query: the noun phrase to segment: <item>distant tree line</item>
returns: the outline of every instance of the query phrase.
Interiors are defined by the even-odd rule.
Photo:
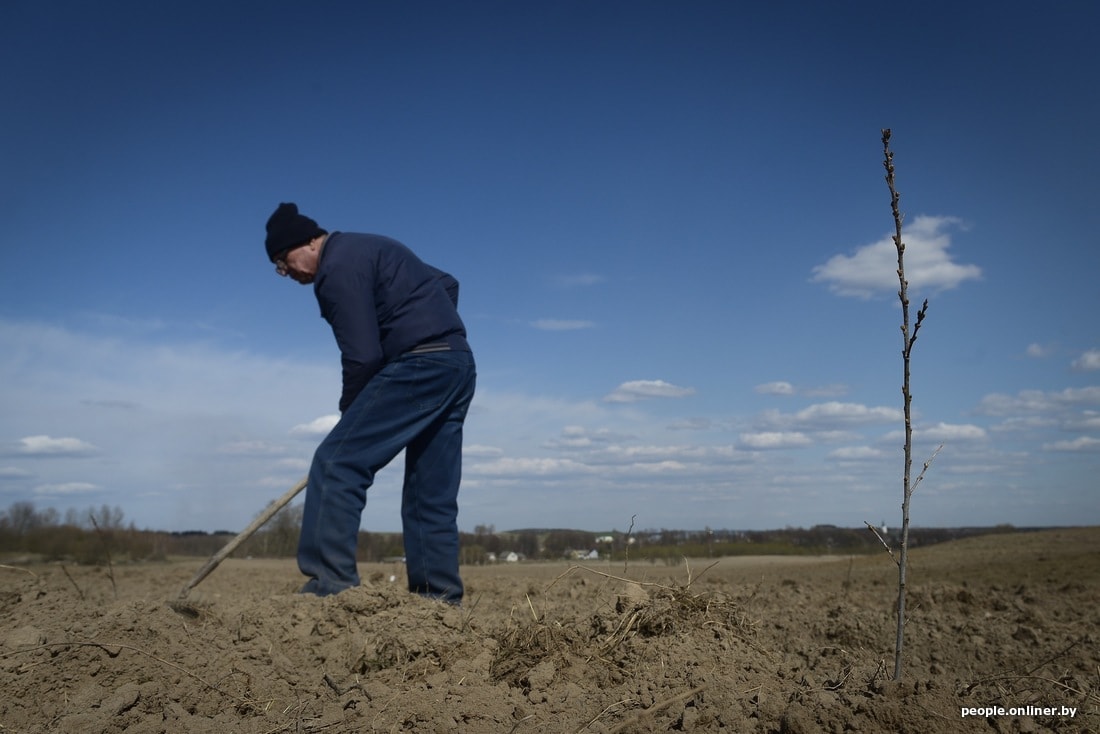
[[[39,510],[30,502],[16,502],[5,511],[0,512],[0,554],[17,556],[25,554],[49,560],[70,560],[81,563],[102,563],[117,549],[126,548],[128,554],[140,557],[151,557],[157,552],[152,535],[124,526],[121,508],[104,505],[81,511],[69,508],[63,517],[53,508]]]
[[[713,530],[690,531],[665,529],[624,532],[613,530],[603,533],[565,529],[527,529],[499,532],[491,525],[477,525],[472,533],[460,533],[460,562],[471,566],[502,560],[510,552],[525,560],[555,560],[578,557],[594,550],[602,560],[677,563],[683,558],[714,558],[739,555],[860,554],[879,551],[882,543],[865,528],[844,528],[828,525],[760,531]],[[122,509],[105,505],[84,510],[67,510],[63,516],[52,508],[39,510],[32,502],[17,502],[0,512],[0,558],[57,561],[93,564],[163,560],[176,556],[212,556],[236,534],[229,531],[194,531],[174,532],[142,530],[125,523]],[[282,509],[236,551],[235,556],[277,558],[295,556],[302,519],[302,504],[292,504]],[[362,562],[378,562],[403,558],[402,533],[359,532],[358,559]],[[1010,524],[989,528],[910,528],[910,545],[929,545],[972,535],[1016,531]]]

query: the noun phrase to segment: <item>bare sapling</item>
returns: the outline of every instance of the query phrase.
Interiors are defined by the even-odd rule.
[[[906,616],[906,599],[910,504],[912,494],[942,446],[938,448],[926,462],[916,479],[912,481],[912,397],[910,386],[911,354],[920,328],[927,314],[928,302],[926,298],[916,314],[915,321],[910,321],[910,304],[904,264],[905,245],[902,238],[903,215],[899,208],[900,197],[895,184],[895,172],[890,144],[891,129],[882,129],[882,138],[886,174],[885,179],[891,195],[891,208],[896,230],[892,237],[897,253],[899,288],[898,294],[902,310],[901,330],[903,338],[902,360],[903,364],[904,454],[902,517],[899,552],[895,554],[892,548],[873,526],[867,523],[868,528],[879,538],[898,567],[898,591],[896,613],[895,657],[893,679],[901,680]]]
[[[108,569],[108,573],[115,599],[119,598],[118,597],[117,587],[113,570],[113,564],[110,551],[110,544],[107,537],[97,521],[94,512],[89,511],[89,517],[92,525],[103,547]]]

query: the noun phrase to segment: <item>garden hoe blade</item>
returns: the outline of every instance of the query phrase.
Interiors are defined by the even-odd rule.
[[[304,478],[278,499],[272,503],[259,515],[254,519],[252,523],[226,544],[223,548],[213,555],[206,563],[182,589],[179,595],[180,600],[186,599],[190,591],[204,579],[227,557],[240,545],[268,521],[306,487],[308,478]]]

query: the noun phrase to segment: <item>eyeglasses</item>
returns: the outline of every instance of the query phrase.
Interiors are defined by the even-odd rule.
[[[275,269],[277,274],[284,277],[288,275],[289,271],[287,263],[287,258],[290,252],[304,246],[308,245],[312,241],[308,240],[290,247],[278,254],[274,260]]]
[[[288,271],[287,258],[290,252],[306,244],[307,243],[301,243],[301,244],[290,247],[278,254],[274,260],[275,269],[277,274],[284,277],[288,275]]]

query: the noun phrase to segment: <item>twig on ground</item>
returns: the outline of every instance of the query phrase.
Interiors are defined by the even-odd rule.
[[[626,616],[623,617],[616,628],[599,648],[599,652],[603,655],[607,655],[636,631],[635,626],[641,615],[640,611],[636,610]]]
[[[673,704],[690,698],[704,690],[708,686],[704,685],[695,688],[686,692],[654,704],[633,717],[629,720],[623,722],[611,730],[611,734],[626,731],[633,731],[635,726],[637,725],[647,716]]]
[[[475,610],[482,597],[481,595],[478,595],[469,606],[468,608],[464,608],[463,622],[459,630],[463,632],[467,630],[472,619]]]
[[[82,590],[73,577],[69,573],[65,565],[61,564],[61,569],[63,573],[66,577],[72,584],[76,590],[81,601],[85,601],[85,596]]]
[[[1060,681],[1034,674],[1040,669],[1061,657],[1083,642],[1087,641],[1087,638],[1079,638],[1057,652],[1032,667],[1023,673],[1011,673],[982,679],[971,683],[965,688],[968,692],[981,685],[996,685],[1003,681],[1038,680],[1049,683],[1086,698],[1100,703],[1100,695],[1079,690]]]
[[[968,690],[982,684],[995,684],[1004,681],[1010,682],[1014,681],[1033,680],[1042,681],[1061,688],[1067,691],[1078,695],[1085,699],[1090,699],[1100,705],[1100,695],[1075,688],[1062,682],[1048,677],[1024,674],[1026,675],[1006,675],[991,677],[975,683],[968,687]],[[1001,689],[1003,695],[1010,692]]]
[[[643,587],[653,587],[672,592],[681,591],[688,588],[691,584],[720,562],[716,560],[707,566],[693,579],[691,575],[691,570],[688,566],[688,582],[680,587],[653,582],[639,581],[601,571],[577,564],[573,564],[560,574],[545,588],[544,592],[548,591],[562,579],[577,570],[583,570],[609,579],[636,584]]]
[[[525,594],[526,599],[532,614],[534,620],[537,624],[539,622],[539,618],[537,613],[534,607],[529,594]]]
[[[1085,638],[1080,638],[1074,641],[1061,650],[1035,666],[1028,670],[1025,675],[1029,676],[1046,665],[1061,657],[1085,640]]]
[[[35,578],[39,578],[38,575],[28,569],[21,568],[14,566],[4,564],[0,564],[0,568],[11,570],[20,571],[29,574]]]
[[[634,703],[634,699],[624,699],[606,706],[601,712],[579,729],[577,730],[577,734],[579,734],[584,731],[590,726],[596,722],[605,715],[612,711],[616,707]]]
[[[509,733],[510,734],[514,734],[517,730],[520,725],[536,717],[534,714],[529,714],[516,722],[513,726]]]

